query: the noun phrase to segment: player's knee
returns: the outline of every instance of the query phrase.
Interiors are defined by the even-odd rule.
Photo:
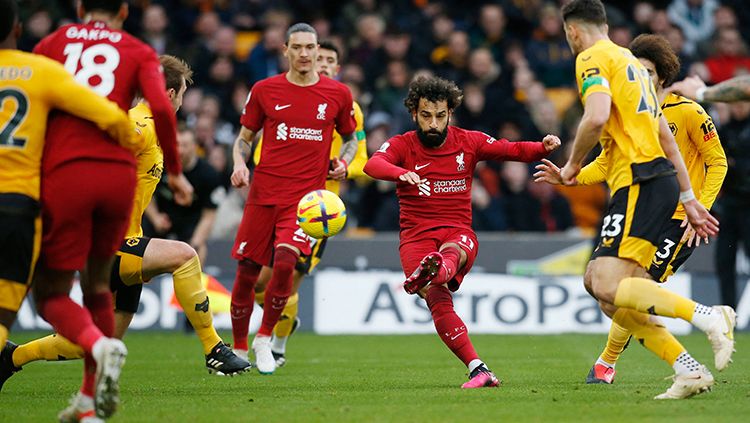
[[[617,310],[617,307],[609,303],[603,301],[599,301],[599,304],[600,308],[604,314],[611,318]]]
[[[586,268],[583,283],[584,281],[584,286],[586,290],[590,295],[595,296],[593,290],[592,286],[593,268],[593,262],[589,262]]]
[[[172,255],[173,253],[173,267],[172,272],[184,264],[197,257],[197,253],[195,249],[187,243],[183,242],[179,242],[174,245]]]

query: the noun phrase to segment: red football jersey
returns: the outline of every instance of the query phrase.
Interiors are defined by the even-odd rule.
[[[176,148],[176,120],[173,106],[166,95],[165,84],[158,57],[152,48],[126,32],[109,28],[101,21],[63,26],[43,39],[35,48],[33,52],[46,56],[63,64],[68,71],[75,76],[77,81],[92,88],[97,93],[115,102],[127,113],[136,94],[140,91],[148,102],[153,112],[157,135],[165,158],[165,166],[173,173],[182,171]],[[135,163],[132,153],[120,146],[92,123],[57,111],[50,118],[47,131],[43,169],[50,170],[64,162],[82,158]]]
[[[308,191],[324,188],[329,168],[329,157],[334,127],[341,134],[350,134],[355,131],[356,124],[353,116],[352,97],[350,90],[342,83],[321,75],[319,83],[303,87],[288,82],[285,73],[259,81],[253,87],[240,120],[242,125],[255,132],[263,128],[263,139],[260,162],[255,169],[248,199],[255,204],[264,205],[297,203]]]
[[[449,125],[445,143],[437,149],[423,147],[415,131],[395,136],[382,145],[370,160],[365,169],[368,174],[379,179],[397,180],[398,176],[408,171],[414,171],[425,181],[417,186],[401,181],[397,181],[397,195],[399,200],[401,236],[402,240],[409,239],[425,231],[439,227],[471,228],[472,219],[471,192],[474,171],[477,163],[483,160],[536,161],[548,155],[542,142],[510,142],[505,139],[497,140],[483,132],[466,130]]]

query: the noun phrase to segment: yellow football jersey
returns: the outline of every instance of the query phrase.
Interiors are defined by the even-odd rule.
[[[661,107],[678,147],[687,169],[693,189],[702,205],[710,210],[720,190],[727,171],[727,160],[711,118],[700,105],[693,101],[675,94],[668,94]],[[603,152],[594,161],[583,168],[577,178],[579,184],[588,185],[605,181],[606,177],[608,164],[607,158]],[[684,208],[680,202],[672,218],[681,220],[685,218]]]
[[[354,158],[351,163],[348,163],[347,172],[348,170],[347,178],[352,179],[365,175],[363,169],[368,159],[367,153],[366,138],[364,127],[364,117],[360,105],[355,101],[353,104],[354,115],[356,123],[355,135],[358,143],[357,151]],[[334,130],[331,148],[330,158],[339,156],[343,141],[341,136],[338,132]],[[328,179],[326,183],[326,189],[339,195],[340,181],[332,180]],[[253,162],[257,165],[260,161],[261,157],[262,135],[256,146],[253,157]]]
[[[141,143],[143,147],[136,156],[136,167],[137,183],[135,191],[134,203],[127,232],[126,238],[143,236],[143,231],[141,226],[142,216],[146,209],[161,178],[163,170],[163,154],[157,138],[151,110],[145,103],[139,103],[128,112],[137,135],[142,139]]]
[[[94,122],[102,129],[130,125],[126,115],[117,105],[75,81],[73,76],[67,72],[61,64],[42,56],[10,49],[0,49],[0,193],[18,193],[39,200],[40,190],[40,170],[48,113],[55,108]]]
[[[577,80],[581,98],[584,105],[589,96],[595,93],[605,93],[611,97],[612,105],[609,119],[603,129],[600,139],[600,143],[608,162],[606,180],[613,194],[619,189],[668,171],[666,160],[656,160],[665,156],[658,140],[660,111],[655,91],[646,70],[629,50],[618,46],[609,40],[600,40],[577,56],[576,63]]]

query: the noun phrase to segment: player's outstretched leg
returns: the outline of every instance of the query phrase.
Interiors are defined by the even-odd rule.
[[[290,296],[280,317],[278,322],[275,327],[271,341],[272,354],[276,362],[276,367],[281,367],[285,365],[286,361],[286,345],[289,338],[298,328],[300,324],[300,320],[298,316],[299,294],[297,293]]]
[[[476,352],[468,335],[468,331],[464,323],[454,311],[451,293],[445,285],[433,285],[428,288],[425,298],[432,315],[434,324],[438,335],[445,344],[469,369],[469,381],[463,384],[462,388],[496,387],[501,383],[479,357]]]
[[[622,280],[618,285],[614,298],[613,304],[619,307],[627,307],[641,312],[668,317],[678,317],[689,322],[706,333],[713,349],[716,369],[720,371],[724,369],[729,365],[734,348],[734,328],[736,324],[736,313],[730,306],[716,306],[710,307],[698,303],[662,288],[650,279],[630,277]]]
[[[620,308],[615,312],[613,319],[632,332],[634,338],[638,340],[641,344],[672,366],[675,372],[673,385],[664,393],[655,397],[655,399],[679,399],[688,398],[697,394],[709,391],[714,382],[713,377],[706,367],[697,362],[673,336],[668,332],[664,326],[655,316],[651,316],[628,309]]]
[[[615,365],[620,355],[627,346],[631,337],[631,332],[613,320],[611,325],[606,344],[604,350],[591,369],[586,378],[586,384],[610,384],[614,383],[615,373]]]
[[[19,345],[7,341],[0,355],[0,390],[6,380],[15,373],[21,370],[23,366],[31,362],[42,360],[51,361],[58,361],[76,359],[80,359],[84,357],[84,353],[80,346],[74,344],[58,334],[53,334]]]
[[[417,267],[413,272],[406,280],[403,285],[406,292],[410,294],[415,294],[428,285],[437,277],[443,263],[443,255],[439,252],[432,252],[425,256]]]
[[[254,299],[255,293],[254,289],[261,270],[261,266],[248,260],[239,260],[238,267],[231,297],[231,316],[233,339],[234,352],[239,356],[246,359],[248,356],[248,340],[249,324],[254,304]]]

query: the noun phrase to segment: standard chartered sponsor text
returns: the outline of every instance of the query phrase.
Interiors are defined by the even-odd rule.
[[[434,181],[432,189],[433,193],[450,193],[461,192],[467,190],[466,178],[462,178],[462,179]]]
[[[322,129],[302,128],[294,127],[290,127],[290,133],[289,138],[293,139],[315,141],[323,141]]]

